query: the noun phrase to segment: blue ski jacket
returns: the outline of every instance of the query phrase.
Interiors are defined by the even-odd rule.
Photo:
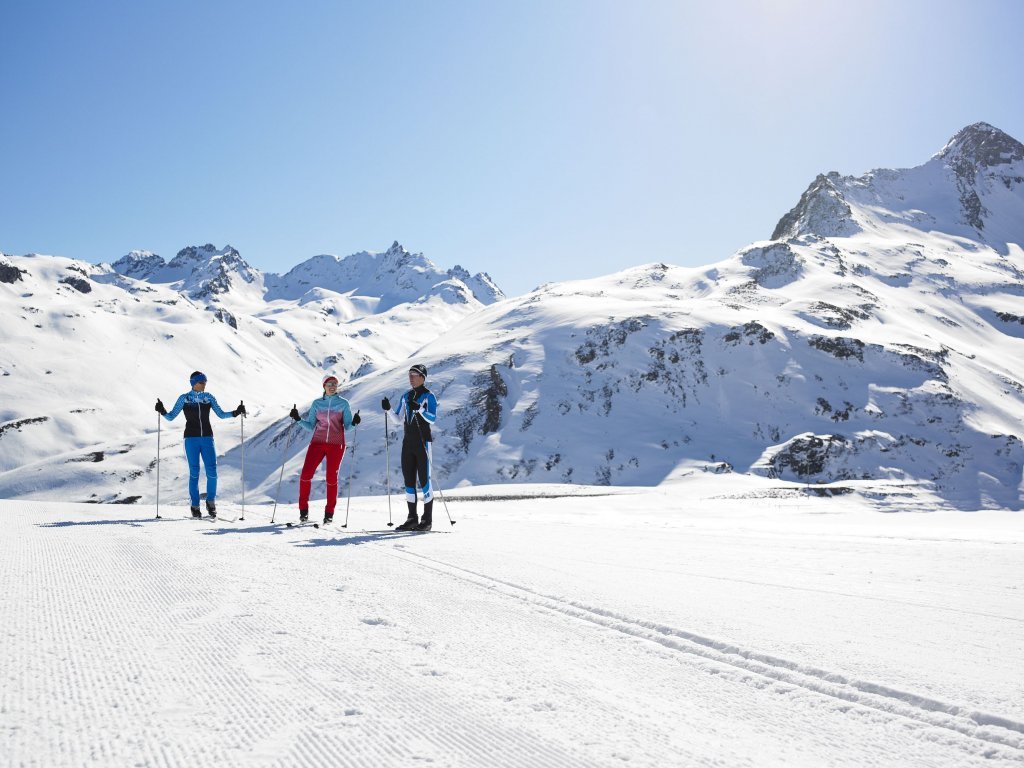
[[[210,425],[209,414],[211,408],[220,419],[232,418],[232,413],[223,411],[211,393],[191,390],[179,396],[174,406],[164,417],[171,422],[180,412],[184,411],[186,421],[184,438],[213,436],[213,431]]]
[[[431,426],[436,422],[438,405],[436,397],[424,386],[407,391],[393,408],[393,413],[397,416],[403,418],[405,430],[404,435],[404,441],[427,442],[432,442]],[[413,397],[420,405],[420,409],[415,411],[409,407],[409,401]]]

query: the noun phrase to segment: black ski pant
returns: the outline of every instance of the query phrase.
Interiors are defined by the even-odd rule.
[[[417,499],[416,489],[417,481],[422,490],[425,503],[431,501],[433,497],[430,478],[431,474],[431,443],[417,440],[404,440],[402,448],[401,462],[407,501],[415,503]]]
[[[422,489],[425,513],[431,511],[433,496],[431,477],[431,443],[420,441],[416,439],[407,439],[403,441],[401,462],[406,494],[406,498],[411,517],[415,515],[417,496],[416,489],[417,481]]]

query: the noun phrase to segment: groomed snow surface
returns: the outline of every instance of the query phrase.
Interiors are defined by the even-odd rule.
[[[1024,529],[1019,512],[882,513],[856,495],[826,499],[744,491],[727,478],[648,489],[561,487],[468,488],[446,494],[454,529],[437,503],[435,534],[368,534],[387,525],[385,497],[353,498],[349,525],[324,529],[283,527],[295,510],[248,507],[243,521],[192,521],[184,508],[164,506],[158,522],[151,507],[0,500],[0,761],[6,766],[984,766],[1024,765]],[[221,516],[235,517],[240,508],[224,499]],[[405,504],[394,497],[396,523]]]

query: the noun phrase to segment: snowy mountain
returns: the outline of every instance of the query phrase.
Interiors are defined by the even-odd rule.
[[[931,493],[958,507],[1020,507],[1024,373],[1020,361],[1024,321],[1024,147],[988,124],[965,127],[933,158],[914,169],[873,171],[860,177],[818,176],[767,241],[752,244],[717,265],[694,269],[652,263],[591,280],[543,286],[524,296],[504,299],[488,277],[457,268],[445,271],[395,245],[385,253],[314,257],[283,275],[259,275],[230,248],[185,249],[169,262],[138,251],[108,267],[41,256],[0,260],[5,315],[20,318],[2,331],[4,348],[18,351],[19,388],[0,410],[0,496],[90,498],[154,497],[152,394],[176,395],[193,367],[212,373],[210,389],[228,406],[240,397],[255,405],[246,424],[246,489],[252,498],[275,495],[279,466],[286,459],[283,499],[292,501],[307,436],[287,430],[286,408],[316,396],[317,373],[330,368],[348,379],[341,390],[364,415],[351,472],[357,492],[379,493],[385,486],[380,396],[401,394],[410,360],[423,361],[442,407],[435,442],[435,476],[441,486],[520,481],[652,486],[692,472],[749,473],[773,488],[785,483],[829,484],[821,493]],[[221,424],[224,492],[237,492],[241,459],[235,424]],[[164,479],[182,495],[179,429],[174,424]],[[44,367],[73,389],[54,399]],[[114,382],[92,382],[98,370],[114,374]],[[124,407],[129,382],[139,403]],[[391,424],[393,454],[400,436]]]
[[[437,294],[453,302],[464,302],[471,296],[481,303],[490,304],[505,297],[485,272],[473,276],[459,265],[444,273],[421,254],[409,253],[396,241],[384,254],[361,252],[344,258],[328,255],[320,255],[301,263],[282,276],[267,275],[267,299],[301,299],[311,291],[326,290],[341,294],[373,295],[380,298],[375,311],[385,311],[399,304]]]
[[[911,229],[926,233],[937,231],[987,245],[1005,255],[1007,243],[1024,243],[1024,145],[991,125],[979,123],[963,128],[929,162],[909,170],[875,170],[859,177],[841,176],[835,172],[819,176],[803,194],[797,206],[781,219],[772,235],[773,241],[811,234],[829,238],[845,238],[862,232],[891,237],[895,231],[910,237]]]
[[[772,240],[753,244],[712,268],[686,269],[653,263],[603,278],[548,286],[483,309],[427,345],[418,357],[432,363],[431,385],[445,406],[445,425],[434,449],[438,477],[447,484],[513,481],[647,485],[688,471],[745,472],[802,483],[843,483],[840,493],[863,481],[883,480],[931,490],[957,506],[1018,506],[1024,447],[1024,374],[1019,355],[1024,329],[1024,147],[992,127],[981,123],[963,130],[924,166],[902,171],[876,171],[859,178],[831,176],[815,179],[795,209],[782,218]],[[352,383],[356,401],[400,382],[401,365]]]
[[[446,273],[420,254],[412,255],[396,243],[384,254],[357,254],[347,287],[314,268],[328,258],[338,272],[347,260],[323,256],[309,260],[302,271],[314,284],[286,298],[265,287],[296,284],[276,275],[264,275],[247,263],[235,248],[209,245],[182,249],[170,262],[151,252],[135,251],[107,266],[53,256],[0,256],[0,303],[6,321],[0,331],[0,387],[0,495],[43,497],[66,493],[79,500],[129,500],[155,467],[155,398],[170,403],[187,388],[188,373],[197,368],[210,374],[210,389],[228,411],[243,399],[257,424],[266,408],[277,417],[294,403],[312,400],[326,371],[344,380],[407,357],[426,342],[483,306],[477,294],[491,302],[503,296],[486,275],[470,276],[471,287],[460,279],[469,273],[458,267]],[[221,451],[241,441],[241,425],[223,422],[215,429]],[[163,448],[181,453],[181,424],[172,424]]]

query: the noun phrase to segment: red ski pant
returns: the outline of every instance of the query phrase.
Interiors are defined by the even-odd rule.
[[[323,460],[327,459],[326,474],[326,499],[325,514],[332,515],[335,509],[338,486],[338,474],[345,450],[345,446],[341,445],[322,443],[309,443],[300,477],[299,488],[299,509],[308,509],[309,498],[313,476]]]

